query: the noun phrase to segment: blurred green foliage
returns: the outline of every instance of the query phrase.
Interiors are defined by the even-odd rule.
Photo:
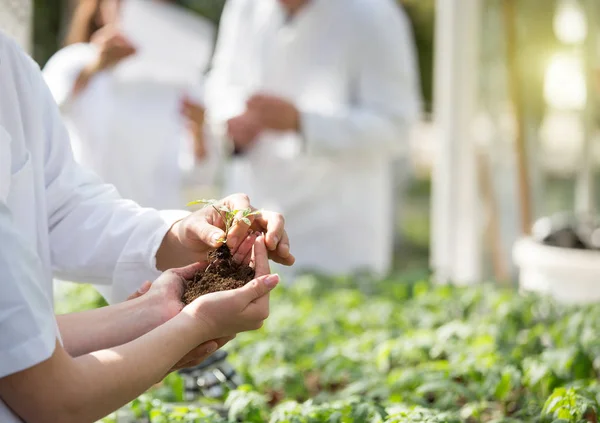
[[[80,284],[68,282],[60,282],[55,288],[55,314],[63,314],[88,310],[108,305],[104,299],[93,286],[86,284]]]
[[[34,0],[33,52],[32,54],[34,58],[42,68],[47,61],[59,48],[59,39],[63,23],[62,15],[66,4],[66,0]]]
[[[401,0],[399,1],[403,6],[412,23],[420,73],[420,81],[421,85],[425,111],[429,113],[432,111],[433,85],[434,43],[435,9],[435,0]]]
[[[213,415],[214,422],[281,423],[357,422],[372,423],[486,423],[547,422],[580,423],[597,422],[600,394],[598,381],[600,345],[597,334],[600,330],[600,305],[575,307],[559,305],[549,298],[521,294],[487,284],[469,287],[435,286],[425,281],[410,283],[399,277],[380,282],[358,278],[331,279],[308,276],[297,281],[293,286],[281,286],[271,294],[271,315],[262,330],[241,334],[226,347],[231,353],[231,362],[248,384],[228,394],[217,410],[226,411],[220,417]],[[195,422],[210,414],[212,404],[200,402],[186,406],[165,404],[151,393],[140,400],[153,422],[172,421]]]

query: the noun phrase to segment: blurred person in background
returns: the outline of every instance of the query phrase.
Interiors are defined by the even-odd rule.
[[[107,182],[114,184],[121,194],[145,207],[166,208],[178,208],[185,203],[182,192],[182,173],[178,157],[185,143],[191,143],[196,165],[203,164],[207,154],[204,132],[204,107],[187,95],[181,98],[180,113],[188,129],[178,137],[173,129],[179,123],[177,115],[173,117],[174,126],[161,126],[154,117],[163,113],[164,107],[160,99],[171,88],[152,81],[118,81],[112,71],[121,63],[136,53],[136,47],[119,31],[118,24],[120,7],[127,0],[81,0],[77,6],[65,42],[66,46],[51,58],[44,68],[44,76],[62,112],[70,132],[74,151],[77,160],[92,169]]]
[[[394,231],[394,186],[392,164],[395,159],[408,151],[408,133],[420,114],[418,72],[410,24],[403,10],[392,0],[228,0],[221,19],[216,49],[206,86],[207,115],[214,133],[232,146],[233,158],[226,173],[225,192],[245,190],[266,206],[285,214],[289,232],[295,241],[296,269],[334,275],[366,271],[381,277],[390,271],[393,253]]]

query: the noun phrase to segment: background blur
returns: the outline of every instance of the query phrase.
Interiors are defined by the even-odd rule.
[[[516,422],[595,422],[600,414],[600,327],[600,219],[590,219],[600,207],[598,163],[600,159],[598,98],[600,1],[592,0],[399,0],[413,23],[426,113],[410,138],[410,154],[396,167],[397,213],[394,224],[397,237],[394,274],[384,280],[373,281],[366,277],[330,279],[310,276],[274,292],[271,316],[263,330],[241,336],[228,346],[230,364],[180,378],[172,374],[156,390],[135,400],[129,411],[136,415],[144,407],[154,422],[183,421],[183,414],[198,417],[198,410],[180,407],[180,402],[201,397],[227,399],[223,406],[229,421],[265,422],[283,400],[312,401],[293,411],[313,416],[317,409],[323,421],[345,421],[366,421],[347,416],[374,403],[387,406],[388,422]],[[34,32],[30,48],[41,67],[59,47],[74,1],[36,0],[33,14]],[[74,285],[58,294],[56,313],[88,309],[104,304],[97,292],[84,285]],[[180,4],[218,24],[223,0],[178,0]],[[228,394],[230,378],[237,371],[250,386]],[[429,275],[433,281],[478,284],[465,289],[428,283]],[[520,287],[552,294],[553,299],[516,291],[517,281]],[[18,10],[23,0],[0,0]],[[163,406],[156,398],[178,403],[173,409]],[[270,422],[293,421],[284,412]],[[14,12],[18,22],[27,22],[30,16]],[[106,422],[133,422],[110,417]],[[3,10],[0,6],[0,26],[4,28]],[[591,303],[584,306],[564,303]]]
[[[399,178],[405,182],[406,178],[410,178],[409,183],[399,183],[398,189],[407,192],[409,198],[402,202],[402,212],[398,217],[398,230],[397,267],[408,271],[408,278],[420,278],[428,274],[429,216],[429,202],[430,186],[429,170],[430,150],[428,135],[431,131],[429,122],[423,122],[422,134],[418,133],[414,140],[415,152],[413,164],[419,168],[399,169]],[[78,0],[35,0],[34,5],[34,30],[32,51],[35,59],[41,66],[60,48],[71,14]],[[413,23],[421,73],[422,88],[426,111],[431,112],[432,104],[434,23],[435,15],[434,0],[404,0],[400,2],[406,9]],[[207,18],[217,25],[225,2],[224,0],[178,0],[174,3],[187,7],[191,11]]]
[[[598,118],[587,108],[597,95],[596,74],[591,78],[586,70],[596,68],[597,52],[589,41],[597,39],[597,28],[585,20],[595,6],[593,1],[575,0],[528,0],[516,1],[486,0],[481,2],[463,2],[463,12],[476,6],[478,24],[476,36],[464,46],[464,50],[476,49],[476,69],[469,89],[475,91],[474,121],[469,123],[478,147],[480,172],[474,177],[480,181],[477,207],[481,209],[478,233],[482,264],[478,276],[485,279],[497,276],[498,261],[503,262],[504,274],[516,275],[511,258],[512,243],[521,235],[524,224],[519,214],[520,191],[515,143],[521,141],[526,145],[531,215],[529,221],[558,212],[585,209],[590,212],[600,200],[582,192],[581,179],[598,179],[597,169],[581,176],[582,166],[589,170],[589,161],[597,162],[600,149],[589,126]],[[399,4],[406,9],[412,21],[418,53],[426,116],[411,138],[411,154],[406,166],[399,168],[396,267],[407,279],[420,278],[429,272],[430,245],[437,243],[430,230],[433,215],[445,212],[442,205],[436,206],[440,211],[432,211],[432,167],[438,155],[445,155],[439,133],[446,130],[429,118],[434,108],[434,83],[436,4],[435,0],[401,0]],[[34,0],[33,56],[42,66],[59,47],[76,0]],[[177,0],[180,4],[218,24],[225,0]],[[456,83],[452,74],[437,76],[439,85]],[[442,25],[439,21],[438,37],[448,38]],[[454,107],[460,107],[460,98],[454,98]],[[447,2],[450,10],[460,3]],[[488,239],[493,232],[497,235],[495,241]],[[515,25],[513,33],[509,32],[511,21]],[[454,203],[464,201],[455,196]],[[490,224],[497,229],[488,231]]]

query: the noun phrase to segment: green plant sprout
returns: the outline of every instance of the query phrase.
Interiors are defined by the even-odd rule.
[[[237,222],[241,221],[250,226],[252,223],[249,218],[249,217],[260,214],[262,210],[252,210],[250,207],[242,210],[230,210],[227,206],[219,205],[217,200],[213,199],[208,200],[204,199],[193,201],[187,204],[188,207],[200,204],[204,207],[211,206],[221,217],[225,225],[225,234],[224,238],[220,238],[218,242],[225,243],[230,230]]]

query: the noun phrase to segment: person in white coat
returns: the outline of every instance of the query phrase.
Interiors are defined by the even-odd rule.
[[[268,292],[278,283],[277,275],[269,275],[268,258],[287,264],[294,262],[281,215],[265,211],[252,218],[250,229],[242,222],[230,232],[227,242],[239,260],[248,260],[253,253],[258,278],[245,288],[205,297],[184,308],[181,302],[182,279],[205,266],[208,251],[218,246],[224,233],[219,214],[210,208],[191,213],[182,211],[160,212],[121,198],[113,186],[105,184],[93,173],[76,163],[71,153],[68,136],[57,107],[36,63],[0,30],[0,197],[0,422],[35,421],[71,422],[94,421],[127,403],[153,384],[173,368],[202,358],[219,347],[238,332],[259,327],[268,312]],[[111,287],[109,303],[123,301],[138,289],[145,280],[156,281],[146,293],[132,300],[97,310],[54,318],[52,314],[52,274]],[[221,200],[221,204],[238,209],[250,207],[248,196],[237,194]],[[169,269],[195,264],[185,268],[160,274]]]
[[[84,0],[77,5],[65,42],[66,46],[53,55],[43,69],[44,76],[61,110],[70,133],[76,159],[94,171],[104,180],[116,186],[120,194],[146,207],[165,208],[176,208],[185,203],[183,190],[188,168],[204,167],[205,184],[210,184],[213,173],[209,168],[213,162],[208,159],[208,145],[204,135],[204,110],[200,98],[202,70],[198,70],[197,80],[170,80],[139,76],[121,77],[114,71],[137,54],[136,47],[117,27],[121,2],[113,0]],[[212,44],[212,40],[207,39],[206,44]]]
[[[420,114],[420,99],[416,62],[410,24],[402,9],[392,0],[228,0],[223,13],[211,71],[206,79],[207,117],[214,132],[234,146],[232,165],[225,174],[227,191],[245,190],[268,208],[285,213],[288,230],[295,240],[296,272],[309,270],[332,275],[366,271],[380,277],[390,270],[394,233],[392,160],[400,154],[406,154],[409,130]]]

